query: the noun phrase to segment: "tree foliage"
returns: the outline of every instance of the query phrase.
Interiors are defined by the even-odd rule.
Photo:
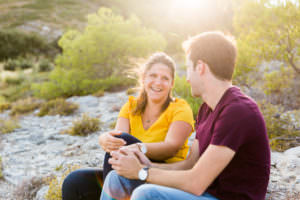
[[[131,16],[127,19],[113,13],[111,9],[101,7],[97,13],[89,15],[87,25],[82,33],[76,30],[71,30],[65,33],[59,42],[59,46],[63,49],[63,53],[56,58],[56,66],[50,77],[51,81],[46,83],[41,86],[35,86],[38,92],[42,96],[46,95],[48,99],[62,96],[83,95],[95,92],[101,88],[101,80],[113,76],[120,76],[124,71],[130,67],[130,58],[137,57],[144,57],[155,51],[163,50],[166,44],[165,40],[160,34],[153,30],[143,27],[137,17]]]

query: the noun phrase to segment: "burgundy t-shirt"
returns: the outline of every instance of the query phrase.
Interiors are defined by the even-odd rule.
[[[199,143],[200,157],[204,152],[209,144],[225,146],[233,150],[236,154],[228,165],[207,189],[208,193],[222,200],[264,200],[270,175],[270,149],[264,119],[256,104],[253,100],[242,93],[238,87],[231,87],[226,91],[213,111],[204,103],[199,110],[196,125],[196,138]]]

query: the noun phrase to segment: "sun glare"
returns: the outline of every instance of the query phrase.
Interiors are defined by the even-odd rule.
[[[199,2],[201,2],[201,0],[175,0],[174,2],[174,6],[178,8],[184,9],[185,10],[189,10],[193,9],[198,6],[199,6]]]
[[[209,9],[209,1],[205,0],[174,0],[173,7],[173,11],[179,11],[179,13],[187,15],[194,14],[192,13],[199,12],[201,9],[201,12],[207,12],[207,9]]]

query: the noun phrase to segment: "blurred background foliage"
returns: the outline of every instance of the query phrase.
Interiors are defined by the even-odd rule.
[[[126,0],[51,0],[9,0],[0,0],[0,107],[3,113],[8,109],[10,104],[21,99],[36,97],[48,100],[73,96],[93,94],[99,96],[103,95],[105,91],[117,91],[135,86],[137,82],[134,78],[128,76],[128,72],[137,66],[136,60],[145,59],[155,51],[165,51],[174,58],[177,64],[177,73],[173,94],[187,100],[191,106],[195,116],[202,101],[192,97],[189,86],[185,79],[185,61],[181,43],[190,36],[206,31],[219,30],[235,36],[238,48],[238,54],[236,70],[234,76],[234,84],[238,86],[247,94],[257,101],[265,118],[272,149],[282,151],[290,147],[299,145],[300,141],[300,22],[300,0],[212,0],[208,1],[200,0]],[[63,34],[53,34],[58,32]]]

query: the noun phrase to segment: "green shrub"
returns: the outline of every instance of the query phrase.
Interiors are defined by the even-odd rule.
[[[115,129],[115,128],[117,121],[113,121],[115,122],[112,122],[109,126],[110,129]]]
[[[60,97],[66,97],[76,95],[82,95],[91,94],[101,89],[114,91],[124,85],[123,80],[117,83],[111,81],[120,80],[122,76],[122,72],[126,71],[131,65],[130,58],[137,57],[144,57],[155,51],[164,49],[166,43],[163,37],[158,33],[152,30],[143,27],[137,18],[133,16],[126,19],[113,13],[110,9],[104,8],[100,8],[97,13],[88,16],[88,22],[86,28],[82,33],[74,30],[66,32],[58,42],[63,51],[62,55],[58,56],[55,62],[55,69],[51,72],[50,81],[43,84],[34,86],[37,95],[49,99]],[[105,85],[109,83],[114,85]],[[114,77],[110,81],[110,77]]]
[[[53,115],[58,115],[56,114],[63,115],[70,115],[74,113],[78,108],[78,105],[74,103],[68,102],[64,99],[60,99],[62,98],[53,100],[47,102],[42,105],[38,114],[38,116]]]
[[[3,179],[2,166],[2,159],[0,155],[0,179]]]
[[[4,70],[13,71],[14,71],[18,69],[24,70],[26,69],[33,68],[33,63],[31,61],[24,58],[20,58],[16,59],[9,59],[5,62],[4,66]]]
[[[100,121],[98,118],[94,118],[87,116],[89,115],[84,114],[80,120],[77,120],[73,122],[73,126],[68,130],[66,132],[71,135],[74,135],[85,136],[96,131],[100,129]]]
[[[14,131],[16,129],[20,127],[16,121],[15,119],[5,119],[7,120],[0,119],[0,133],[4,134],[6,133],[10,133]]]
[[[19,64],[18,60],[17,60],[10,59],[6,61],[3,67],[4,70],[10,71],[14,71],[18,68]]]
[[[136,80],[129,78],[125,77],[111,76],[104,79],[99,80],[99,85],[103,90],[111,92],[118,91],[120,91],[124,89],[134,85],[136,84]]]
[[[62,186],[63,182],[67,175],[71,173],[71,172],[76,170],[80,168],[79,167],[78,165],[73,165],[75,166],[70,166],[66,169],[64,170],[63,174],[60,178],[56,176],[49,178],[48,178],[47,182],[49,183],[49,187],[48,191],[45,196],[45,199],[48,200],[60,200],[62,199],[62,195],[61,190],[62,192]]]
[[[300,131],[296,129],[294,125],[295,123],[289,114],[284,114],[284,110],[282,106],[276,105],[271,104],[265,101],[259,102],[259,106],[264,117],[268,134],[270,141],[270,145],[273,150],[282,151],[297,145],[295,138],[297,136],[300,134]],[[295,119],[296,121],[300,121],[300,117],[296,115]]]
[[[135,88],[128,88],[126,92],[127,95],[133,95],[133,94],[137,93],[138,90]]]
[[[4,112],[3,111],[11,109],[11,104],[6,102],[1,103],[0,101],[0,113]]]
[[[11,85],[19,85],[26,79],[22,76],[9,76],[5,78],[4,81],[6,84]]]
[[[12,102],[17,101],[17,100],[22,98],[22,99],[30,97],[32,93],[30,87],[31,89],[31,86],[29,82],[25,81],[21,83],[23,84],[17,85],[12,85],[2,90],[0,90],[0,95],[4,97],[5,97],[6,100]]]
[[[100,97],[104,96],[104,90],[101,89],[99,90],[92,95],[96,97]]]
[[[42,59],[44,60],[41,60],[38,66],[38,72],[47,72],[52,70],[52,66],[51,62],[47,59]]]
[[[23,70],[33,68],[33,64],[32,61],[29,60],[24,58],[19,58],[18,62],[19,60],[19,66],[18,67]]]
[[[16,102],[12,104],[12,106],[10,114],[12,116],[23,114],[27,114],[32,112],[40,107],[41,103],[39,100],[32,98],[28,98],[23,100],[24,99],[19,100]]]
[[[20,56],[26,56],[27,54],[46,53],[51,47],[47,44],[46,40],[36,34],[28,34],[24,32],[16,30],[9,30],[1,29],[0,32],[0,61],[6,60],[12,58],[16,58]]]
[[[184,99],[187,101],[191,108],[193,112],[194,118],[197,116],[199,108],[202,103],[202,100],[198,98],[193,97],[191,93],[191,89],[190,86],[186,80],[186,78],[184,77],[175,76],[175,85],[173,91],[175,97],[179,97]]]
[[[100,79],[94,80],[82,78],[82,77],[86,76],[82,71],[78,71],[74,70],[64,73],[64,70],[57,70],[50,75],[50,79],[57,79],[58,77],[62,78],[60,79],[61,85],[51,81],[45,82],[42,84],[32,84],[32,88],[34,92],[35,96],[42,98],[49,99],[53,99],[61,97],[65,97],[65,98],[76,95],[77,96],[81,96],[95,93],[100,90],[107,91],[118,91],[126,88],[130,86],[135,84],[136,81],[125,77],[119,76],[112,76],[104,79]]]

